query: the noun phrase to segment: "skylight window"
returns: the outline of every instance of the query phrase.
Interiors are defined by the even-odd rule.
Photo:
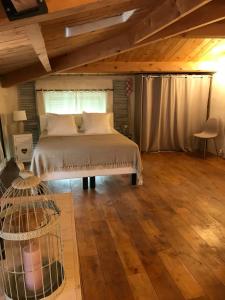
[[[121,15],[108,18],[80,25],[79,25],[68,27],[65,28],[65,37],[71,37],[86,33],[94,32],[95,31],[106,28],[116,25],[121,24],[127,22],[134,13],[137,10],[132,10],[122,13]]]

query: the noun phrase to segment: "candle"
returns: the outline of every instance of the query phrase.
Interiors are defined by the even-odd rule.
[[[31,243],[23,248],[23,261],[25,276],[25,282],[26,286],[29,290],[36,291],[42,288],[43,286],[42,282],[42,278],[43,274],[42,273],[42,269],[41,252],[38,245],[36,243],[32,242]]]

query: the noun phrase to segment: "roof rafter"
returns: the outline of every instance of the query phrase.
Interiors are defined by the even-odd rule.
[[[107,39],[101,42],[95,43],[91,45],[86,46],[71,52],[67,55],[60,56],[50,60],[50,65],[51,63],[53,73],[58,72],[80,66],[84,65],[88,62],[89,63],[93,62],[112,56],[121,52],[122,51],[126,51],[132,47],[131,39],[127,35],[127,33],[123,33],[118,36]],[[1,77],[2,87],[6,87],[30,80],[33,80],[39,77],[48,75],[48,73],[43,69],[41,65],[36,63],[30,66],[22,68],[18,70],[10,72]]]
[[[225,4],[224,0],[214,0],[200,9],[194,12],[190,15],[186,16],[180,20],[147,39],[143,42],[155,42],[161,40],[170,38],[197,29],[219,21],[225,19]]]
[[[159,61],[153,62],[117,62],[119,61],[109,62],[101,61],[76,68],[66,72],[67,73],[129,73],[152,72],[214,72],[215,70],[214,65],[209,63],[203,64],[195,61],[183,62],[185,61],[167,62],[157,62]]]
[[[184,33],[182,36],[186,38],[225,38],[225,21],[221,21],[223,22],[218,22],[210,24],[206,26],[199,28],[196,29],[187,33]]]
[[[146,17],[141,20],[139,24],[135,25],[135,29],[134,42],[138,43],[142,41],[163,29],[174,23],[180,19],[212,1],[213,0],[175,0],[177,1],[171,0],[165,0],[165,2],[154,10],[149,13]]]
[[[110,37],[100,42],[94,43],[75,50],[65,55],[53,58],[50,61],[53,73],[64,71],[80,67],[84,65],[99,61],[103,59],[117,55],[119,53],[126,52],[149,44],[159,40],[162,32],[159,32],[151,38],[146,40],[136,45],[133,40],[133,31],[128,32],[123,32],[116,36]],[[225,4],[222,0],[215,0],[189,15],[185,17],[185,21],[183,24],[183,29],[188,32],[197,26],[203,26],[209,22],[213,22],[211,15],[213,15],[216,22],[218,17],[225,18],[225,9],[221,11],[221,7],[225,8]],[[38,77],[47,75],[46,71],[36,64],[5,74],[2,78],[2,86],[6,87],[22,82],[38,78]],[[172,26],[172,30],[173,36],[180,34],[180,29],[177,23],[183,21],[181,20],[169,26],[168,29]],[[216,11],[212,11],[212,6],[213,2]],[[215,6],[216,3],[220,3],[219,7]],[[205,15],[206,11],[209,14]],[[168,38],[165,35],[164,38]]]

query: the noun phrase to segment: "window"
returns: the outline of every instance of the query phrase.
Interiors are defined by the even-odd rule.
[[[43,93],[44,99],[44,105],[46,113],[67,114],[81,114],[83,111],[88,112],[94,112],[103,113],[107,111],[107,91],[47,91]]]

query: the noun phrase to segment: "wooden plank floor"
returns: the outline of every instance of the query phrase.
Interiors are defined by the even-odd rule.
[[[96,191],[82,191],[80,180],[67,180],[50,183],[54,192],[67,192],[72,191],[74,198],[75,214],[80,262],[83,297],[86,300],[176,300],[184,299],[201,300],[211,299],[225,300],[225,160],[209,157],[205,161],[198,157],[188,155],[184,153],[165,153],[161,154],[147,154],[143,156],[144,168],[144,187],[131,187],[127,176],[98,178]]]

